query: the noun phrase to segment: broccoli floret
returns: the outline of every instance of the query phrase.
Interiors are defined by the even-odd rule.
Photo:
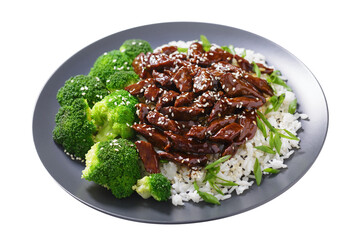
[[[171,183],[165,176],[160,173],[157,173],[146,176],[142,178],[137,181],[137,184],[132,187],[139,195],[145,199],[146,199],[152,196],[155,200],[160,201],[164,201],[168,200],[171,194]]]
[[[137,118],[135,104],[138,104],[138,99],[125,90],[118,90],[105,97],[102,101],[96,103],[92,109],[91,116],[97,128],[98,133],[96,134],[95,141],[104,141],[120,137],[128,139],[134,137],[134,132],[131,127]]]
[[[150,44],[147,41],[139,39],[129,39],[124,42],[120,48],[120,52],[124,53],[129,56],[132,60],[136,58],[140,53],[144,53],[151,52],[153,51]]]
[[[75,100],[73,99],[82,98],[86,99],[88,103],[90,108],[97,102],[101,100],[104,97],[110,93],[106,88],[105,84],[104,84],[97,78],[89,76],[82,75],[78,75],[67,80],[62,88],[60,88],[57,94],[57,100],[61,106],[69,105]]]
[[[127,139],[115,139],[103,142],[99,142],[92,146],[88,153],[86,155],[86,167],[82,172],[82,178],[92,181],[109,189],[115,197],[122,198],[130,196],[133,192],[132,186],[134,185],[141,176],[141,172],[139,162],[139,157],[135,145]]]
[[[99,57],[97,59],[94,64],[89,73],[90,76],[98,77],[104,84],[106,84],[106,80],[108,80],[110,76],[116,72],[118,72],[124,70],[131,70],[133,69],[131,65],[132,61],[133,60],[118,50],[112,50],[112,51],[105,53]]]
[[[117,72],[110,76],[108,80],[106,81],[106,85],[107,89],[113,92],[116,90],[124,89],[127,86],[135,83],[138,82],[139,78],[139,76],[133,71],[119,71],[121,72]]]
[[[55,119],[56,124],[53,133],[53,137],[54,141],[63,146],[66,153],[68,153],[72,158],[83,159],[85,158],[85,155],[94,143],[93,136],[96,130],[96,128],[90,117],[91,115],[90,109],[88,105],[86,100],[82,98],[78,98],[73,101],[71,105],[66,105],[60,108],[57,113]]]

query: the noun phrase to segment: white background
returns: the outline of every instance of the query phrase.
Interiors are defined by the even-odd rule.
[[[262,1],[177,1],[34,1],[2,1],[0,5],[0,27],[1,111],[1,162],[0,239],[118,239],[127,237],[139,239],[206,239],[218,237],[232,237],[236,239],[316,239],[358,239],[360,207],[359,186],[359,109],[359,35],[359,8],[354,1]],[[325,93],[329,105],[330,123],[326,142],[317,160],[303,178],[290,189],[275,199],[257,208],[238,215],[219,220],[201,223],[181,225],[162,225],[138,223],[113,217],[94,210],[76,200],[64,191],[46,171],[36,153],[32,138],[32,117],[37,98],[45,83],[60,65],[80,49],[108,35],[137,26],[168,21],[195,21],[222,24],[246,30],[267,38],[284,47],[304,62],[317,78]]]

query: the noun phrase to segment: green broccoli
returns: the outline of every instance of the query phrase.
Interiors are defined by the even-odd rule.
[[[137,118],[135,104],[138,104],[138,99],[125,90],[118,90],[108,95],[101,101],[96,103],[92,109],[91,116],[94,122],[97,127],[97,133],[95,139],[97,141],[104,141],[120,137],[128,139],[134,137],[134,132],[131,127]]]
[[[160,201],[164,201],[168,200],[171,195],[171,183],[165,176],[160,173],[156,173],[148,176],[146,176],[138,180],[136,185],[135,185],[131,188],[136,191],[139,195],[145,199],[146,199],[152,196],[155,200]]]
[[[127,55],[133,60],[141,53],[153,52],[151,51],[153,51],[150,44],[147,41],[139,39],[128,39],[130,40],[126,40],[121,46],[119,50]]]
[[[82,75],[78,75],[67,80],[62,88],[60,88],[57,94],[57,100],[61,106],[69,105],[75,100],[73,99],[82,98],[86,99],[88,103],[90,108],[97,102],[101,100],[104,97],[110,93],[106,88],[105,84],[104,84],[97,78],[89,76]]]
[[[96,130],[96,128],[90,117],[91,115],[90,109],[88,105],[86,100],[82,98],[78,98],[73,101],[71,105],[66,105],[60,108],[57,113],[55,119],[56,124],[53,133],[53,137],[54,141],[63,146],[66,153],[70,155],[72,159],[84,159],[85,155],[94,143],[93,136]]]
[[[86,166],[82,173],[82,178],[92,181],[109,189],[115,197],[122,198],[130,196],[133,192],[132,186],[134,185],[141,176],[141,172],[139,162],[139,156],[134,144],[128,140],[124,139],[115,139],[110,141],[99,142],[92,146],[88,153],[86,155]]]
[[[118,50],[112,50],[112,51],[105,53],[97,58],[97,59],[94,64],[89,73],[90,76],[98,77],[104,84],[106,84],[106,80],[108,80],[110,76],[116,72],[118,72],[124,70],[131,70],[133,69],[131,65],[132,61],[133,60]]]
[[[119,71],[110,76],[108,80],[106,81],[106,85],[107,89],[113,92],[116,90],[124,89],[127,86],[135,83],[139,81],[139,76],[133,71]]]

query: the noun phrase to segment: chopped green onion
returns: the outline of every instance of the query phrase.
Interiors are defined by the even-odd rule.
[[[274,147],[274,134],[275,133],[271,132],[270,132],[269,136],[270,134],[269,141],[269,146],[272,150]]]
[[[253,173],[254,172],[256,182],[258,186],[260,185],[262,178],[262,173],[260,165],[258,160],[257,157],[254,165]]]
[[[285,93],[281,94],[278,98],[278,101],[277,102],[274,106],[273,110],[276,111],[279,109],[285,98]]]
[[[265,114],[266,114],[270,112],[274,109],[274,106],[276,106],[278,102],[279,101],[277,96],[276,95],[272,95],[274,96],[270,97],[269,102],[272,104],[266,109]]]
[[[212,163],[206,166],[205,169],[207,170],[214,167],[219,164],[226,161],[231,158],[231,155],[227,155],[225,156],[224,156]]]
[[[220,170],[220,166],[216,166],[218,167],[212,167],[214,168],[207,169],[205,177],[203,181],[203,182],[210,181],[213,179],[217,178],[216,174],[217,176],[217,174]]]
[[[292,140],[296,140],[299,141],[300,139],[296,137],[294,137],[288,136],[279,132],[278,133],[280,137]]]
[[[276,174],[280,172],[280,170],[271,168],[267,168],[262,171],[264,172],[268,172],[269,173]]]
[[[177,50],[179,52],[187,52],[188,50],[188,48],[184,48],[178,47]]]
[[[280,85],[284,87],[289,91],[293,91],[292,90],[279,76],[279,71],[275,71],[268,77],[267,81],[272,83]]]
[[[256,116],[257,126],[263,134],[264,138],[267,138],[267,133],[266,128],[263,122],[257,117]]]
[[[256,73],[257,77],[259,77],[260,79],[261,75],[261,72],[258,66],[255,62],[252,62],[253,67],[253,71]]]
[[[289,105],[288,112],[292,114],[294,114],[296,112],[297,106],[297,99],[295,98]]]
[[[230,46],[222,46],[221,48],[226,51],[232,54],[236,54],[235,50],[233,45],[228,45]]]
[[[225,182],[216,182],[216,183],[221,185],[224,186],[237,186],[239,185],[231,181],[226,180]],[[222,180],[224,181],[223,178]]]
[[[221,46],[221,47],[223,50],[228,52],[231,53],[231,51],[229,47],[227,46]]]
[[[264,152],[272,154],[276,154],[276,152],[271,148],[267,146],[263,145],[259,146],[255,146],[255,148]]]
[[[276,132],[274,136],[274,144],[275,148],[279,155],[280,155],[281,145],[282,147],[282,142],[280,136],[278,132]]]
[[[266,118],[261,112],[257,110],[257,113],[258,115],[268,128],[275,133],[278,131],[270,124],[270,123]]]
[[[193,184],[194,186],[194,188],[202,199],[206,202],[218,205],[220,205],[220,203],[218,199],[214,196],[208,193],[200,191],[198,186],[195,180]]]
[[[200,36],[200,40],[202,43],[203,48],[206,52],[210,50],[211,46],[211,44],[206,37],[207,36],[201,35]]]
[[[274,105],[278,102],[278,98],[275,94],[274,96],[270,97],[269,102],[273,105]]]
[[[241,56],[243,58],[247,57],[246,56],[246,49],[244,49]]]
[[[283,136],[283,137],[288,139],[300,141],[298,140],[301,140],[289,131],[285,129],[282,129],[289,135],[287,136]]]
[[[168,163],[170,161],[165,159],[160,159],[159,162],[162,163]]]
[[[231,156],[232,155],[227,155],[220,158],[214,162],[208,165],[203,169],[207,169],[203,182],[207,181],[212,188],[217,192],[220,194],[224,195],[220,188],[220,187],[216,185],[219,184],[223,186],[235,186],[239,185],[235,183],[217,176],[217,175],[220,171],[220,167],[219,164],[228,160]]]
[[[215,180],[213,178],[212,181],[208,181],[210,186],[214,189],[215,189],[216,192],[222,195],[224,195],[220,188],[215,184]]]
[[[272,89],[275,95],[277,92],[275,87],[274,87],[272,82],[271,81],[270,77],[268,76],[266,79],[266,80],[268,84]]]
[[[223,182],[215,182],[218,184],[225,186],[235,186],[239,185],[231,181],[224,179],[220,177],[216,177],[216,178],[221,180]]]
[[[270,106],[266,109],[265,114],[266,114],[272,111],[277,111],[279,109],[285,98],[285,93],[284,93],[279,96],[275,96],[275,95],[270,98],[269,101],[271,104],[271,106]]]

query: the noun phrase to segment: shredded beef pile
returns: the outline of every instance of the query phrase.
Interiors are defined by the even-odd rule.
[[[125,88],[129,92],[140,99],[141,103],[137,104],[139,122],[132,126],[134,130],[148,141],[136,141],[136,145],[147,172],[152,173],[160,172],[159,167],[159,159],[166,159],[193,168],[204,166],[208,160],[207,154],[234,155],[239,146],[253,137],[257,129],[256,120],[256,110],[266,102],[265,97],[273,95],[272,90],[265,80],[256,77],[253,71],[253,65],[238,55],[234,55],[219,48],[212,47],[209,51],[205,51],[200,43],[191,43],[187,54],[178,52],[176,46],[166,46],[153,53],[141,54],[136,57],[132,64],[135,71],[142,80]],[[267,68],[261,64],[257,64],[262,73],[271,73],[272,69]],[[162,151],[155,151],[154,146]]]

